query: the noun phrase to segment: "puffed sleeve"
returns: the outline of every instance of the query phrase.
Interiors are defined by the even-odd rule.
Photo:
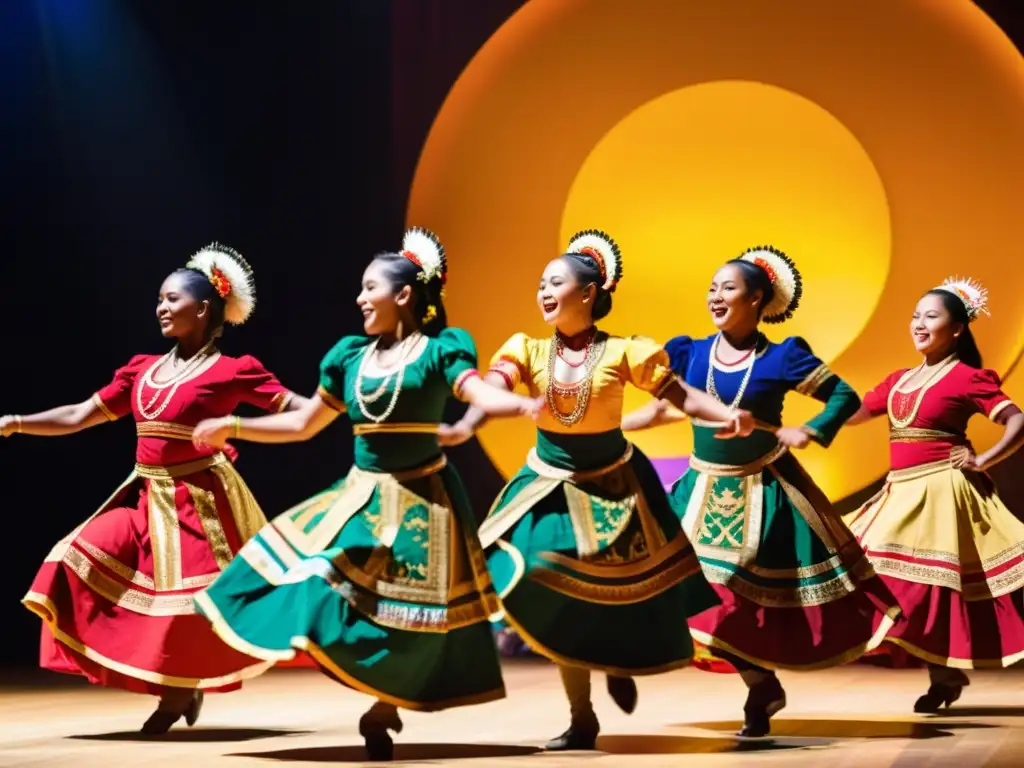
[[[335,345],[324,357],[320,365],[320,378],[317,392],[321,399],[330,407],[340,412],[345,413],[344,398],[347,380],[347,371],[354,363],[354,359],[359,353],[368,341],[365,337],[348,336],[341,339]]]
[[[532,379],[531,367],[528,342],[530,337],[523,333],[517,333],[504,343],[491,359],[489,371],[500,375],[504,378],[509,389],[513,390],[521,383],[530,384]]]
[[[679,336],[671,339],[666,343],[664,348],[668,355],[671,368],[674,373],[681,378],[685,378],[692,354],[693,342],[692,338],[687,336]]]
[[[888,412],[888,399],[892,390],[906,371],[902,370],[893,373],[888,376],[878,385],[864,395],[863,404],[873,416],[879,416]]]
[[[292,398],[293,393],[282,385],[275,375],[266,370],[259,360],[249,355],[239,358],[234,380],[241,401],[271,412],[281,412]]]
[[[861,401],[856,392],[815,356],[807,342],[800,337],[793,337],[784,341],[783,379],[797,392],[811,397],[825,404],[823,411],[802,426],[815,441],[826,447],[831,444],[839,430],[860,407]]]
[[[1002,391],[1000,378],[994,371],[987,369],[974,371],[971,378],[967,395],[971,402],[978,411],[993,420],[1008,408],[1017,408],[1012,400]]]
[[[675,379],[668,352],[653,340],[645,337],[634,336],[625,339],[625,348],[623,358],[624,378],[638,388],[658,398]]]
[[[438,334],[437,341],[442,372],[455,397],[462,400],[462,387],[469,378],[479,375],[477,368],[477,352],[475,344],[470,334],[466,330],[455,328],[446,328]]]
[[[132,412],[132,391],[137,377],[143,373],[147,364],[151,361],[151,356],[143,355],[136,355],[126,365],[116,370],[111,382],[96,392],[92,397],[93,402],[111,422]]]

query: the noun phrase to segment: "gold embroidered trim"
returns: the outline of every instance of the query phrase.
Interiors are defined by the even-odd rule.
[[[116,421],[119,417],[113,413],[100,397],[98,393],[93,393],[91,400],[109,421]]]
[[[920,428],[902,428],[892,427],[890,431],[890,441],[904,443],[933,442],[943,442],[958,441],[964,438],[955,434],[943,431]]]
[[[138,437],[153,437],[191,441],[194,427],[177,423],[169,422],[151,421],[153,422],[136,422],[136,433]]]
[[[690,547],[690,542],[685,535],[680,532],[672,541],[639,560],[621,563],[592,563],[555,552],[543,552],[538,555],[539,559],[567,567],[582,574],[603,578],[626,578],[647,573],[672,557]],[[696,556],[692,553],[686,559]]]
[[[547,463],[540,458],[535,447],[530,450],[527,457],[527,466],[542,477],[555,480],[577,484],[594,480],[610,473],[626,464],[633,458],[633,447],[632,443],[627,443],[626,448],[622,456],[610,464],[596,469],[583,471],[567,470],[555,467]]]
[[[123,563],[81,537],[74,539],[74,546],[80,549],[89,557],[124,580],[145,590],[156,591],[156,586],[152,578]],[[213,583],[219,575],[219,571],[207,574],[183,578],[182,583],[182,589],[202,589]],[[67,549],[58,560],[64,561]]]
[[[26,607],[45,621],[56,639],[77,653],[98,664],[128,677],[163,686],[190,689],[215,689],[258,676],[271,667],[272,663],[262,662],[249,666],[235,672],[215,678],[190,678],[166,675],[150,670],[146,670],[116,661],[88,647],[59,628],[59,614],[54,603],[47,596],[40,593],[30,592],[21,601]]]
[[[233,557],[224,528],[218,514],[215,495],[213,491],[186,482],[185,485],[190,495],[215,561],[221,570],[227,567]]]
[[[77,548],[71,547],[65,555],[63,563],[71,571],[96,594],[117,606],[139,614],[157,617],[189,615],[194,614],[193,593],[180,591],[176,594],[150,594],[117,582],[98,568]]]
[[[795,391],[802,395],[813,396],[821,386],[835,375],[824,362],[816,368],[802,381],[795,387]]]
[[[228,458],[222,453],[218,453],[211,456],[185,463],[164,466],[140,464],[135,464],[135,473],[139,476],[152,480],[173,479],[190,475],[229,462]]]
[[[328,407],[341,413],[345,413],[347,410],[345,404],[322,386],[318,386],[317,390],[317,394],[320,398]]]
[[[952,467],[949,459],[945,459],[901,469],[895,469],[890,471],[887,476],[887,482],[893,483],[914,480],[932,474],[945,471],[954,471]]]
[[[415,434],[437,434],[439,430],[439,424],[435,423],[370,423],[352,424],[352,431],[354,436],[371,434],[392,433]]]
[[[149,537],[152,550],[154,575],[154,581],[158,591],[179,590],[183,588],[182,579],[182,561],[180,527],[175,496],[177,491],[175,481],[168,479],[151,479],[148,488],[148,517]]]
[[[210,470],[219,480],[225,493],[239,539],[243,545],[267,525],[267,520],[261,508],[248,487],[231,462],[223,461],[213,465]]]
[[[760,473],[763,469],[777,460],[787,451],[786,447],[780,444],[767,454],[749,463],[742,465],[735,465],[719,464],[705,461],[696,456],[690,456],[689,467],[698,472],[714,477],[742,477]]]
[[[815,606],[831,603],[857,591],[858,586],[849,572],[838,574],[833,578],[817,584],[783,588],[767,587],[749,582],[743,578],[742,573],[723,568],[705,560],[701,564],[705,575],[709,582],[721,584],[737,594],[762,606],[773,608],[795,608]]]
[[[1024,659],[1024,650],[998,659],[968,659],[940,656],[925,650],[899,637],[892,637],[887,640],[926,662],[950,668],[963,669],[1000,669],[1010,667]]]
[[[639,603],[650,599],[701,571],[701,566],[695,554],[691,555],[643,580],[629,584],[620,584],[612,585],[587,582],[564,573],[543,568],[536,569],[529,574],[530,579],[556,592],[592,603],[611,605],[619,605]]]

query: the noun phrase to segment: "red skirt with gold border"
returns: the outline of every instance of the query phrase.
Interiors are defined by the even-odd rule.
[[[212,583],[242,545],[267,522],[248,488],[223,453],[196,461],[167,467],[140,465],[97,512],[50,550],[22,603],[44,620],[39,665],[54,671],[85,675],[91,682],[130,691],[160,695],[169,689],[235,690],[245,679],[262,673],[271,665],[236,651],[218,638],[207,621],[196,613],[192,597]],[[130,506],[132,495],[137,493],[137,504]]]
[[[932,664],[965,669],[1006,667],[1024,659],[1024,525],[1001,501],[987,475],[951,469],[948,461],[892,471],[881,491],[848,519],[876,572],[902,606],[904,620],[891,628],[885,639],[915,657]]]

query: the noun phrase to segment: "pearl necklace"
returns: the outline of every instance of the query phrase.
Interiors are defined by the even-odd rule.
[[[366,369],[370,360],[377,351],[379,337],[368,347],[361,360],[357,373],[354,392],[356,400],[361,412],[367,419],[376,423],[381,423],[387,420],[392,414],[396,406],[404,378],[405,369],[408,364],[408,357],[410,350],[415,349],[420,339],[420,333],[414,333],[401,342],[402,349],[395,370],[386,373],[381,383],[373,392],[363,393],[363,382]],[[370,412],[367,407],[381,399],[386,391],[393,379],[394,385],[389,403],[383,414],[378,415]]]
[[[181,371],[164,382],[156,382],[153,377],[156,371],[177,352],[177,346],[154,363],[143,376],[141,381],[136,389],[136,404],[139,414],[145,419],[151,421],[157,419],[168,406],[173,399],[180,385],[193,377],[201,365],[206,362],[216,339],[212,337],[201,349],[188,359]],[[154,393],[152,397],[144,406],[143,401],[143,389],[148,386]],[[164,391],[170,389],[163,401],[155,410],[151,410]]]
[[[582,419],[588,406],[594,371],[604,352],[605,340],[595,344],[596,332],[590,337],[585,348],[583,360],[576,367],[582,365],[584,370],[583,378],[579,381],[571,384],[563,384],[557,381],[555,374],[556,361],[562,354],[564,345],[557,332],[551,339],[547,369],[547,382],[546,395],[547,403],[552,414],[559,422],[568,427],[572,426]],[[560,410],[555,399],[556,395],[562,397],[577,396],[572,411],[567,414]]]
[[[762,337],[758,333],[754,346],[753,353],[748,355],[744,375],[733,401],[728,406],[731,411],[735,411],[740,404],[751,379],[754,366],[757,357],[756,350]],[[706,383],[706,392],[714,397],[720,402],[725,404],[718,392],[714,380],[714,361],[717,357],[717,351],[722,334],[718,334],[713,342],[709,353],[708,368]]]

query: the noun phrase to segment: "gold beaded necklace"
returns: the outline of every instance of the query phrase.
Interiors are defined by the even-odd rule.
[[[571,427],[580,421],[585,414],[591,393],[593,376],[596,367],[603,355],[607,339],[597,340],[596,328],[584,350],[583,377],[578,381],[571,384],[565,384],[558,381],[555,375],[556,362],[565,345],[557,331],[551,340],[548,357],[546,399],[552,415],[564,426]],[[561,411],[557,404],[556,397],[576,397],[573,409],[568,413]]]
[[[933,370],[915,391],[909,393],[902,391],[902,387],[927,366],[924,362],[901,377],[890,392],[887,404],[888,414],[893,427],[898,428],[905,428],[915,421],[926,392],[957,364],[958,360],[955,353],[934,366]],[[906,400],[900,397],[900,404],[896,403],[896,395],[910,395],[912,399]]]

